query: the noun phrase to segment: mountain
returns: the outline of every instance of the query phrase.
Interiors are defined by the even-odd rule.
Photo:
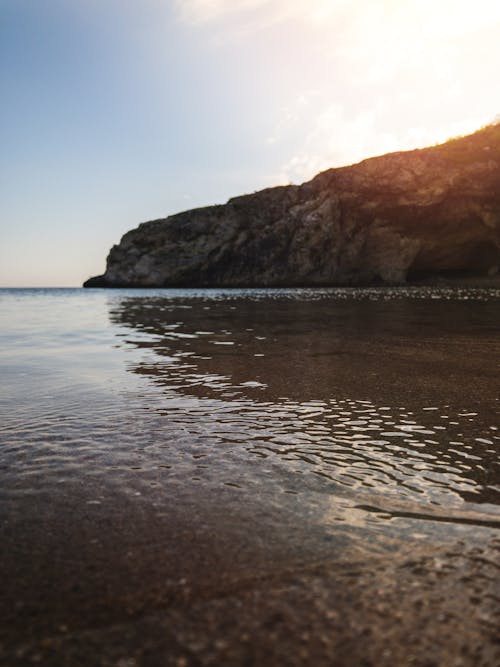
[[[402,282],[437,277],[495,276],[500,268],[500,124],[485,127],[472,135],[451,140],[441,145],[371,158],[354,165],[326,170],[302,185],[281,186],[230,199],[226,204],[191,210],[162,219],[146,222],[125,234],[109,253],[106,272],[85,282],[84,287],[223,286],[282,286],[361,285]]]

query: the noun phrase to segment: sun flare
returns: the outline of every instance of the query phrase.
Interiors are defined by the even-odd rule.
[[[261,49],[269,40],[268,67],[255,73],[263,80],[268,79],[269,90],[275,88],[277,71],[272,66],[278,59],[285,64],[281,76],[290,80],[286,102],[267,143],[273,146],[288,140],[294,147],[278,178],[282,182],[303,180],[322,167],[344,164],[387,151],[409,149],[443,141],[451,137],[471,132],[492,120],[500,111],[500,92],[494,84],[494,63],[500,27],[500,3],[492,0],[478,0],[474,4],[445,0],[261,0],[246,0],[236,3],[225,0],[185,0],[178,4],[182,17],[203,30],[218,31],[218,43],[253,50],[258,39]]]

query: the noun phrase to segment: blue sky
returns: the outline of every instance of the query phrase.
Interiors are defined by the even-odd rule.
[[[304,181],[323,168],[350,163],[374,154],[424,145],[475,129],[500,113],[500,88],[496,85],[500,50],[500,3],[488,0],[465,3],[412,0],[101,0],[0,0],[0,286],[72,286],[104,270],[106,253],[124,232],[143,221],[197,206],[223,202],[230,196],[277,184]]]

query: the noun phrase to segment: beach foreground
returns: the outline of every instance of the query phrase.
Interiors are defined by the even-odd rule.
[[[166,291],[139,292],[115,290],[6,291],[1,294],[3,319],[0,475],[0,665],[7,667],[30,665],[127,667],[277,665],[352,666],[365,665],[495,667],[500,663],[500,539],[498,431],[498,289],[421,288],[388,290]]]
[[[476,546],[456,539],[443,546],[393,543],[368,552],[342,535],[322,530],[313,524],[293,525],[293,511],[270,512],[251,504],[243,516],[232,511],[231,490],[201,508],[188,504],[167,510],[161,522],[116,500],[107,502],[105,513],[81,499],[85,512],[71,507],[41,508],[36,520],[28,517],[18,525],[2,526],[1,664],[14,666],[33,664],[75,666],[114,665],[118,667],[174,665],[497,665],[500,658],[498,638],[500,540],[482,535]]]

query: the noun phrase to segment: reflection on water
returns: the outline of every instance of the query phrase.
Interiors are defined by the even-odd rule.
[[[10,497],[47,494],[83,478],[100,480],[104,495],[88,502],[103,503],[105,488],[115,485],[122,493],[160,507],[167,495],[181,497],[185,489],[230,487],[265,499],[271,505],[314,490],[336,499],[329,511],[331,520],[356,525],[366,519],[380,523],[392,517],[435,516],[437,520],[476,521],[458,516],[461,510],[490,513],[484,526],[499,520],[500,476],[498,416],[499,294],[493,290],[459,291],[423,289],[397,290],[70,291],[4,293],[2,297],[4,342],[1,353],[3,366],[0,493]]]
[[[156,411],[186,429],[195,440],[208,431],[209,441],[198,454],[201,460],[212,450],[237,443],[251,455],[284,463],[291,472],[312,473],[348,488],[370,490],[435,504],[456,505],[465,502],[499,504],[498,423],[497,369],[493,363],[500,349],[494,326],[498,313],[498,301],[468,303],[458,300],[369,300],[297,297],[253,298],[251,293],[244,297],[177,299],[123,299],[112,307],[110,315],[113,323],[138,331],[140,338],[127,333],[123,344],[141,349],[141,360],[130,365],[130,370],[148,376],[165,391],[163,404]]]

